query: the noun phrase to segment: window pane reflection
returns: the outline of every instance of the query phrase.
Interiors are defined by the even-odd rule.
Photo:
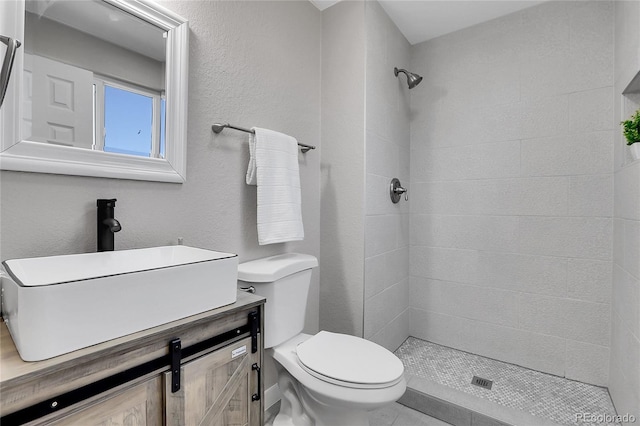
[[[105,136],[104,151],[118,153],[148,157],[152,156],[153,98],[136,93],[105,85],[105,108],[104,112]]]

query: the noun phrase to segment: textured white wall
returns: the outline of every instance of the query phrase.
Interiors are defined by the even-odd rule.
[[[368,1],[366,8],[366,173],[364,319],[364,337],[394,351],[408,336],[409,328],[408,294],[409,280],[409,203],[402,198],[398,204],[393,204],[388,196],[391,178],[398,177],[405,188],[409,188],[410,116],[409,91],[404,73],[395,78],[392,68],[409,68],[410,54],[410,45],[377,1]]]
[[[640,161],[633,162],[621,131],[615,131],[615,180],[613,274],[613,280],[610,377],[609,390],[619,414],[631,413],[640,420]],[[637,25],[640,20],[640,3],[633,1],[616,1],[615,6],[615,91],[616,123],[628,118],[636,109],[640,108],[640,88],[636,87],[632,93],[622,96],[623,92],[634,76],[640,72],[640,30]]]
[[[613,218],[613,140],[618,128],[614,121],[613,68],[613,2],[551,2],[414,46],[412,68],[425,75],[423,83],[412,91],[411,154],[411,244],[410,271],[411,335],[438,343],[577,380],[602,385],[608,384]]]
[[[325,10],[322,17],[322,147],[321,248],[320,325],[322,329],[359,336],[363,336],[364,235],[364,175],[365,171],[364,132],[364,95],[365,47],[364,2],[360,1],[339,2]]]
[[[1,259],[87,252],[96,251],[96,198],[117,198],[116,217],[122,224],[122,231],[116,234],[116,249],[138,248],[176,243],[178,237],[183,237],[186,245],[238,253],[241,262],[290,250],[320,256],[320,148],[299,156],[305,231],[304,242],[258,246],[256,226],[256,189],[244,183],[248,156],[247,134],[227,130],[215,136],[210,127],[213,122],[226,121],[243,126],[261,126],[291,134],[303,143],[320,146],[320,103],[321,13],[307,1],[284,2],[274,1],[237,2],[177,1],[162,4],[190,21],[190,59],[187,181],[183,185],[2,171],[0,184],[1,192]],[[307,331],[317,331],[319,273],[315,270],[308,305]],[[274,381],[272,375],[268,374],[266,387]]]

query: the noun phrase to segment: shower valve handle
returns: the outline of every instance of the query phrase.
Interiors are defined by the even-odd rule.
[[[400,182],[398,178],[393,178],[390,185],[390,194],[391,200],[394,204],[399,202],[402,194],[405,194],[405,200],[408,201],[408,190],[403,187]]]

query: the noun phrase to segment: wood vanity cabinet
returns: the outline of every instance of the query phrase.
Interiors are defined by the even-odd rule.
[[[42,425],[70,426],[111,425],[149,426],[163,424],[163,411],[162,378],[158,376],[124,390],[103,395],[96,401],[85,406],[81,402],[72,414],[34,421],[33,424]]]
[[[181,375],[183,382],[180,391],[171,393],[171,372],[165,372],[166,419],[168,425],[212,425],[229,426],[260,425],[260,420],[251,407],[257,397],[258,384],[254,379],[260,372],[251,366],[259,366],[259,358],[245,349],[252,343],[246,339],[239,343],[198,358],[181,365]],[[232,353],[243,348],[247,352],[243,355],[233,357]]]
[[[263,351],[261,327],[263,299],[253,295],[239,293],[236,304],[218,309],[48,360],[32,363],[19,361],[3,347],[0,362],[0,410],[2,426],[15,424],[68,426],[117,425],[143,426],[180,425],[260,426],[263,422],[261,371]],[[6,326],[2,323],[3,331],[1,344],[6,345]],[[12,370],[16,374],[7,374],[7,369]],[[100,391],[105,385],[108,389]]]

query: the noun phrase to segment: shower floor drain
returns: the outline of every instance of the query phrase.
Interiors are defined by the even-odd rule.
[[[471,384],[490,390],[492,387],[493,381],[483,378],[477,376],[473,376],[473,378]]]

